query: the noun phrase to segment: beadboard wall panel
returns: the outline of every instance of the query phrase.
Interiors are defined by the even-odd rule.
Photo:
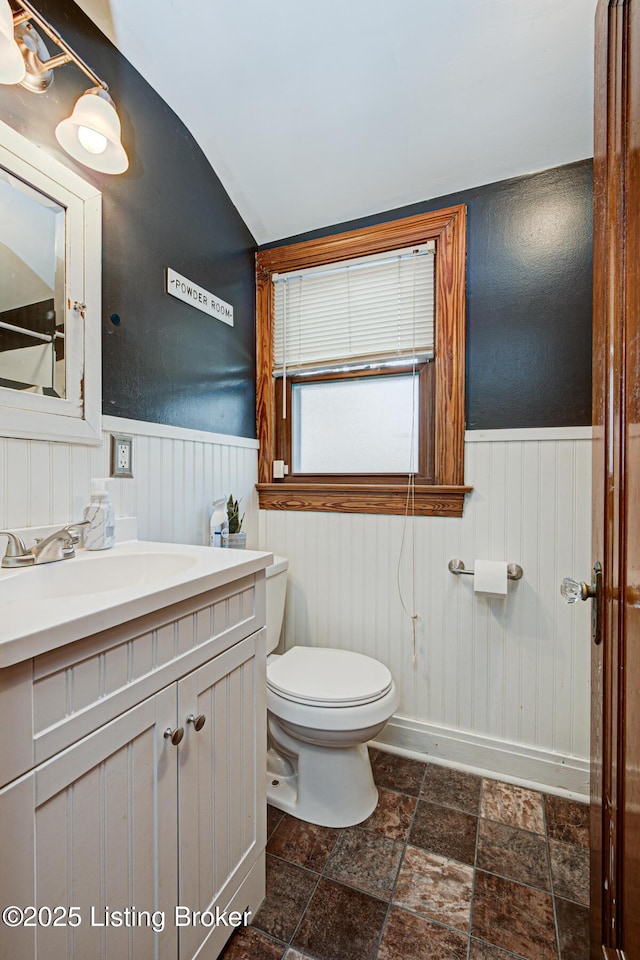
[[[249,546],[257,546],[257,499],[254,488],[257,478],[257,444],[255,440],[217,435],[110,417],[104,419],[102,448],[66,443],[0,438],[0,530],[63,523],[81,519],[84,506],[89,502],[91,478],[109,476],[111,431],[134,436],[134,479],[111,479],[109,489],[118,516],[137,516],[139,539],[205,544],[209,541],[209,518],[213,498],[232,493],[242,501]]]
[[[348,648],[376,657],[389,666],[401,693],[395,746],[415,749],[423,723],[425,752],[441,730],[443,742],[468,740],[469,749],[481,743],[502,755],[496,771],[509,776],[509,755],[513,756],[513,776],[522,779],[523,755],[546,758],[536,769],[567,766],[573,773],[564,777],[538,773],[550,787],[584,793],[589,758],[589,698],[590,604],[565,605],[558,590],[564,575],[587,580],[590,570],[591,442],[588,438],[560,439],[550,430],[547,438],[465,443],[465,481],[473,485],[462,519],[373,516],[260,511],[260,547],[289,558],[290,568],[283,640],[287,648],[295,643]],[[455,557],[471,568],[476,557],[520,563],[525,573],[522,581],[509,583],[507,599],[473,595],[473,577],[451,575],[446,564]],[[397,585],[400,580],[405,606],[419,615],[416,630],[416,663],[412,662],[411,620],[403,612]],[[469,764],[468,756],[448,755],[444,747],[439,759]],[[411,744],[401,739],[402,720],[411,721]],[[490,750],[478,750],[479,767],[491,762]],[[415,609],[412,600],[412,559],[415,555]]]
[[[258,514],[254,486],[257,476],[257,442],[107,417],[103,448],[54,442],[0,439],[0,529],[63,523],[79,518],[89,495],[91,477],[108,475],[111,431],[134,435],[134,480],[111,480],[110,487],[118,516],[138,516],[140,538],[175,542],[208,543],[208,517],[212,498],[231,492],[243,499],[249,543],[289,557],[290,569],[284,636],[286,643],[338,646],[370,654],[388,664],[401,691],[401,706],[385,734],[387,746],[523,779],[560,789],[583,792],[588,770],[589,660],[589,604],[565,605],[558,595],[562,576],[588,577],[590,568],[591,446],[589,438],[515,439],[466,442],[466,476],[474,488],[462,519],[424,518],[406,522],[399,517],[268,512]],[[474,596],[472,577],[455,577],[446,570],[449,559],[460,558],[470,567],[476,557],[514,561],[524,566],[524,580],[510,584],[507,601]],[[398,599],[397,578],[403,531],[405,544],[399,571],[406,605],[411,610],[411,556],[416,558],[417,663],[412,663],[411,626]]]

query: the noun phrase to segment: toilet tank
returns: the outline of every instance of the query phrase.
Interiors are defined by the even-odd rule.
[[[278,645],[282,626],[284,610],[288,564],[288,559],[274,555],[274,563],[266,568],[266,615],[267,637],[267,654],[272,653]]]

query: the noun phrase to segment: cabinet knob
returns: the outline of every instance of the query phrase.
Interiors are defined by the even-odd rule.
[[[187,723],[193,724],[195,731],[200,731],[204,726],[206,722],[206,716],[203,714],[196,716],[194,714],[190,714],[187,718]]]
[[[183,738],[184,734],[184,727],[178,727],[174,729],[168,727],[164,733],[164,739],[170,739],[172,744],[176,746],[180,743]]]

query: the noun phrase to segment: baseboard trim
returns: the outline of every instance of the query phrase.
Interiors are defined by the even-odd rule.
[[[405,756],[452,767],[477,774],[585,802],[589,801],[589,761],[581,758],[563,756],[552,752],[443,727],[412,719],[394,716],[371,746]]]

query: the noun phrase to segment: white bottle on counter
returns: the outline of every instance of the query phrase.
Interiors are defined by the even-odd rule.
[[[210,546],[222,547],[222,535],[226,522],[227,513],[226,512],[226,498],[223,497],[213,501],[213,511],[210,518]]]
[[[106,479],[92,479],[90,503],[84,510],[84,520],[89,521],[89,526],[84,528],[84,547],[88,550],[103,550],[113,547],[115,543],[115,509],[109,497],[106,487]]]

